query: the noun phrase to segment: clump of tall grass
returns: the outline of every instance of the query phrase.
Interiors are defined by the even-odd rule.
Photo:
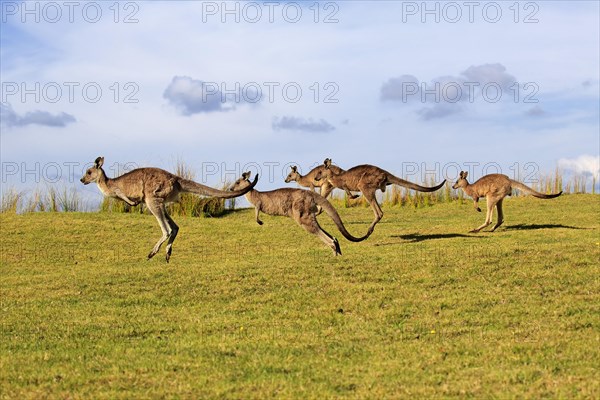
[[[592,175],[591,178],[591,185],[588,185],[590,176],[583,174],[571,176],[569,180],[565,182],[562,171],[556,168],[554,175],[540,175],[538,181],[531,186],[533,189],[545,194],[556,193],[562,191],[567,194],[584,194],[588,193],[588,187],[591,187],[592,194],[596,194],[596,176]]]
[[[565,193],[574,193],[576,194],[581,193],[583,194],[587,192],[587,177],[583,175],[577,176],[572,177],[570,181],[565,185]],[[594,186],[595,182],[593,182],[592,185],[593,190],[595,191]]]
[[[36,188],[33,192],[28,198],[25,205],[23,207],[23,212],[29,213],[34,212],[43,212],[48,211],[48,207],[47,196],[43,191],[38,188]]]
[[[173,215],[192,216],[199,216],[198,209],[201,206],[195,201],[199,198],[189,193],[185,193],[180,196],[178,203],[170,205],[168,208],[169,213]],[[180,177],[190,180],[194,180],[195,174],[192,169],[185,164],[182,160],[178,159],[176,163],[175,174]]]
[[[560,168],[556,167],[555,172],[555,177],[554,184],[553,193],[557,193],[563,190],[563,181],[562,174],[559,169]]]
[[[538,192],[547,194],[560,192],[562,189],[562,182],[563,180],[561,172],[557,168],[553,174],[540,174],[535,182],[523,182],[527,185]]]
[[[394,185],[391,188],[388,192],[388,194],[385,199],[387,203],[388,204],[392,206],[404,206],[407,200],[405,195],[403,195],[403,190],[398,187]]]
[[[426,207],[445,202],[451,202],[457,200],[460,195],[456,190],[452,189],[450,183],[446,182],[443,188],[434,192],[421,192],[412,190],[394,185],[388,190],[383,198],[383,204],[391,206],[411,206],[415,208]],[[427,182],[423,182],[423,186],[435,186],[436,183],[433,177]]]
[[[0,199],[0,213],[17,213],[19,206],[23,199],[25,193],[16,191],[13,187],[6,190],[3,190]]]
[[[217,217],[222,215],[227,211],[225,205],[225,199],[212,197],[202,197],[189,193],[181,194],[179,202],[171,205],[168,208],[169,213],[173,215],[197,217]],[[193,170],[181,160],[178,159],[176,163],[175,174],[185,179],[191,180],[195,180],[195,174]],[[226,185],[223,189],[227,187]]]
[[[81,199],[74,187],[70,188],[70,189],[65,186],[59,188],[53,187],[49,187],[47,196],[49,205],[48,211],[59,212],[59,211],[66,212],[74,212],[82,210],[82,204]]]
[[[59,187],[49,186],[44,190],[37,188],[29,195],[25,191],[19,192],[12,189],[2,193],[2,198],[0,208],[0,212],[12,212],[16,213],[39,212],[67,212],[84,211],[85,208],[81,198],[74,187],[69,188],[66,186]]]

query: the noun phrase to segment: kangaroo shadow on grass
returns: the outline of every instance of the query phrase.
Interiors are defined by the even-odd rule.
[[[471,234],[469,235],[456,233],[440,234],[424,234],[414,233],[398,235],[391,235],[392,238],[399,238],[408,243],[415,243],[430,240],[442,239],[463,238],[475,238],[479,239],[492,237],[484,234],[488,231],[483,231],[477,234]],[[549,229],[568,229],[583,230],[590,229],[592,228],[587,228],[571,226],[559,224],[516,224],[518,225],[503,226],[500,230],[526,230]],[[392,245],[400,244],[400,242],[394,242],[392,243],[383,243],[377,244],[377,246]]]
[[[391,235],[392,238],[399,238],[410,243],[414,243],[423,241],[428,240],[445,239],[460,238],[481,238],[481,236],[469,235],[455,233],[443,234],[428,234],[410,233],[412,234],[395,235]],[[389,243],[387,244],[393,244]],[[398,243],[393,243],[394,244]]]
[[[550,229],[556,229],[558,228],[567,229],[584,230],[589,228],[578,227],[559,224],[519,224],[515,225],[504,226],[504,230],[527,230]]]

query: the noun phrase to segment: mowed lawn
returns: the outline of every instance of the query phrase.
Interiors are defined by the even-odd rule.
[[[221,218],[174,218],[181,228],[169,264],[164,263],[164,250],[150,261],[144,259],[160,235],[158,225],[151,215],[91,213],[0,214],[1,231],[0,308],[0,398],[22,399],[241,398],[430,398],[434,397],[521,398],[599,398],[600,390],[600,195],[566,195],[550,200],[522,197],[505,199],[505,224],[495,232],[467,233],[482,223],[486,213],[477,213],[469,200],[421,208],[384,206],[384,217],[371,237],[362,243],[348,243],[325,215],[318,217],[325,229],[339,238],[343,254],[340,258],[288,218],[263,216],[264,226],[255,224],[253,210],[236,211]],[[363,235],[374,214],[368,207],[338,208],[351,234]]]

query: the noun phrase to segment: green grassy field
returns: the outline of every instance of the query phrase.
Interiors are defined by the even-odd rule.
[[[359,244],[346,241],[325,215],[319,217],[325,229],[339,238],[344,256],[336,257],[318,240],[286,218],[264,216],[265,225],[257,226],[250,210],[237,211],[220,218],[175,218],[181,228],[170,264],[164,263],[164,251],[148,262],[144,258],[160,235],[156,220],[150,215],[93,213],[1,214],[1,275],[0,397],[5,398],[125,399],[138,398],[410,398],[434,397],[521,398],[599,398],[600,390],[600,195],[566,195],[550,201],[527,197],[505,199],[505,224],[494,233],[466,233],[483,222],[484,213],[475,213],[469,200],[419,208],[384,207],[385,216],[369,239]],[[339,209],[350,232],[362,236],[373,216],[370,208]]]

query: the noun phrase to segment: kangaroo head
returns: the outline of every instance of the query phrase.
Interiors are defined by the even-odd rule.
[[[324,179],[330,178],[333,174],[333,172],[330,168],[332,164],[332,162],[330,158],[326,158],[323,164],[319,169],[315,175],[314,180],[317,181]]]
[[[84,184],[86,185],[90,183],[95,182],[105,173],[102,169],[102,166],[104,162],[104,157],[98,157],[94,162],[94,166],[88,169],[80,180]]]
[[[297,166],[291,166],[291,172],[289,173],[285,179],[285,182],[288,183],[292,181],[296,181],[301,178],[301,176],[298,172],[297,170]]]
[[[229,188],[230,191],[236,191],[244,189],[252,184],[250,181],[251,172],[249,171],[243,173],[241,177],[234,182]]]
[[[463,188],[467,186],[468,184],[467,178],[468,172],[464,171],[460,171],[459,177],[457,180],[452,186],[453,189]]]

